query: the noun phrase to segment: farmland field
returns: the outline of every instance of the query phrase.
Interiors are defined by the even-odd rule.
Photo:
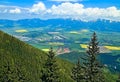
[[[29,44],[46,52],[48,52],[50,47],[53,47],[54,51],[55,51],[57,56],[72,62],[76,62],[79,56],[84,56],[84,55],[86,51],[87,45],[89,44],[90,38],[92,35],[94,31],[95,30],[87,29],[76,29],[78,30],[72,29],[66,29],[61,27],[57,28],[51,28],[50,26],[46,26],[46,27],[29,28],[19,27],[15,27],[9,30],[8,28],[3,29],[3,27],[1,30],[5,31],[19,39]],[[117,69],[120,68],[120,64],[118,63],[120,60],[119,61],[120,55],[120,38],[119,40],[120,33],[118,32],[116,32],[96,31],[97,35],[97,40],[98,38],[100,48],[100,52],[101,54],[99,58],[103,63],[104,64],[106,64],[110,69],[120,71],[120,70]],[[110,60],[106,60],[106,58],[109,58]],[[116,69],[113,68],[115,67]],[[109,63],[107,62],[109,61]],[[111,66],[112,64],[112,68]],[[110,36],[112,37],[109,37]]]
[[[27,30],[23,29],[19,30],[14,31],[20,33],[29,32]]]
[[[120,47],[118,46],[119,47],[115,46],[104,46],[110,50],[120,50]]]

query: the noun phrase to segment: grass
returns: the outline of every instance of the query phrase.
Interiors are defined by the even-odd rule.
[[[23,29],[19,30],[17,30],[14,32],[20,33],[29,32],[27,30]]]

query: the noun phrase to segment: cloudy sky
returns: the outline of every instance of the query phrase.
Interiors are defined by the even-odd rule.
[[[90,21],[94,21],[98,19],[102,19],[114,21],[120,21],[120,0],[0,0],[0,19],[9,19],[13,20],[33,18],[48,19],[62,18],[65,19],[67,18],[75,20]]]

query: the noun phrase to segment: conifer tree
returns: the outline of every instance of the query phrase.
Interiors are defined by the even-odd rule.
[[[99,48],[98,43],[100,42],[97,41],[97,37],[95,32],[94,32],[90,42],[88,46],[88,48],[86,52],[87,53],[85,58],[83,58],[83,62],[84,60],[83,65],[83,66],[85,70],[85,74],[84,78],[86,81],[87,82],[104,82],[104,78],[102,72],[102,66],[98,60],[97,58],[99,54]]]
[[[54,53],[52,48],[50,48],[50,50],[47,56],[48,56],[47,60],[44,66],[44,69],[42,71],[42,77],[41,78],[42,82],[60,82],[59,75],[59,69],[56,63],[55,53]]]
[[[71,79],[72,77],[75,81],[76,82],[84,82],[83,79],[84,81],[83,77],[84,73],[84,69],[83,71],[81,64],[80,66],[80,61],[79,58],[75,66],[73,67],[72,72]]]

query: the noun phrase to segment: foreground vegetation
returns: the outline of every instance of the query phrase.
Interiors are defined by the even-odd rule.
[[[9,34],[3,33],[1,30],[0,33],[0,63],[0,82],[42,82],[40,78],[42,74],[41,71],[43,69],[44,63],[45,62],[47,58],[47,54],[44,52],[25,43],[13,37],[8,35]],[[57,62],[60,72],[60,78],[62,82],[73,82],[73,81],[70,77],[70,72],[73,65],[70,63],[64,60],[57,58]]]
[[[9,34],[3,33],[1,30],[0,32],[0,63],[0,82],[43,82],[43,79],[41,77],[43,76],[44,72],[41,70],[49,71],[49,69],[47,69],[49,66],[49,64],[47,68],[46,64],[48,64],[49,58],[50,58],[47,53],[46,53],[23,42],[13,37],[8,35]],[[73,64],[69,62],[55,57],[56,59],[55,66],[57,65],[59,73],[57,73],[59,77],[60,80],[58,81],[63,82],[76,82],[72,79],[71,75],[72,71],[71,71],[73,67]],[[108,71],[103,71],[103,73],[105,77],[105,82],[114,82],[116,81],[118,77],[112,74]],[[52,80],[51,82],[53,82]],[[88,78],[88,75],[87,76]]]

